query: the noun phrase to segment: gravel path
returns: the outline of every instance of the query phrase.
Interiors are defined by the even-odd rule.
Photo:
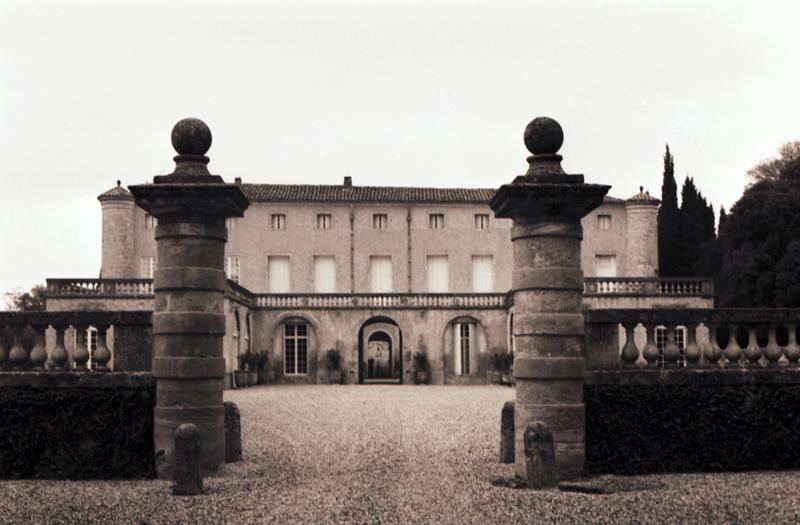
[[[490,480],[513,475],[513,467],[497,463],[500,413],[503,402],[513,398],[513,390],[501,387],[316,386],[264,387],[226,392],[226,399],[237,403],[241,411],[245,462],[226,466],[224,474],[206,479],[207,495],[200,497],[171,497],[169,483],[155,480],[104,482],[0,481],[0,523],[476,523],[751,523],[800,523],[800,472],[763,472],[728,474],[692,474],[611,478],[606,482],[619,490],[606,495],[518,490],[492,486]]]

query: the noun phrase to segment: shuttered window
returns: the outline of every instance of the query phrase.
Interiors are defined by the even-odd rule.
[[[230,256],[225,258],[225,269],[226,277],[234,282],[238,283],[240,279],[240,258],[237,256]]]
[[[155,262],[155,258],[151,256],[140,257],[142,258],[140,262],[141,266],[140,270],[140,274],[142,278],[147,278],[152,279],[154,276]]]
[[[314,256],[314,289],[315,293],[336,293],[336,275],[335,260],[334,256]]]
[[[290,260],[289,256],[268,256],[268,287],[269,293],[290,293]]]
[[[617,275],[616,255],[608,254],[601,255],[597,254],[595,257],[595,273],[597,277],[616,277]]]
[[[428,292],[433,293],[449,293],[449,268],[447,255],[429,255],[427,258],[427,276]]]
[[[493,292],[494,283],[493,280],[493,257],[490,255],[472,255],[472,291],[476,293],[489,293]]]
[[[370,264],[369,268],[371,288],[372,293],[392,293],[392,265],[390,256],[370,256]]]

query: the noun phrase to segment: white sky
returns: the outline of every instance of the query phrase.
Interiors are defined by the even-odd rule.
[[[526,170],[522,131],[529,120],[542,114],[558,119],[565,130],[564,167],[570,173],[584,173],[588,182],[613,184],[611,195],[629,197],[642,185],[660,195],[664,143],[671,144],[679,187],[688,172],[715,206],[733,204],[747,183],[744,173],[787,141],[800,139],[800,2],[635,2],[363,1],[197,2],[0,2],[0,293],[56,277],[97,277],[100,263],[100,206],[95,197],[121,180],[127,186],[173,170],[170,128],[181,117],[195,116],[207,121],[213,133],[210,170],[231,182],[238,175],[247,182],[339,184],[346,174],[358,185],[497,187]]]

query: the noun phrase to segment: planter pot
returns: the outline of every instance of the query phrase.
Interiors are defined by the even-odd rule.
[[[258,374],[258,384],[268,384],[268,375],[267,371],[263,370],[259,370],[257,374]]]
[[[502,374],[502,384],[504,385],[511,386],[513,381],[512,376],[510,373],[508,374]]]
[[[430,380],[430,373],[426,371],[416,371],[416,383],[419,384],[428,384]]]
[[[502,384],[502,375],[499,371],[491,370],[487,372],[487,379],[490,384],[494,384],[498,385]]]
[[[234,372],[236,387],[239,388],[245,388],[248,386],[249,378],[249,373],[245,371],[236,371]]]
[[[330,384],[341,384],[342,382],[342,371],[340,370],[331,370],[327,373],[329,374],[329,380]]]
[[[250,371],[249,374],[249,385],[252,386],[256,386],[258,383],[258,372],[256,371]]]

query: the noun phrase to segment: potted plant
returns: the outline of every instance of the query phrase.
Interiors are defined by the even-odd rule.
[[[238,388],[244,388],[248,386],[249,378],[249,374],[247,368],[248,363],[246,354],[238,354],[238,370],[234,371],[234,376],[237,389]]]
[[[342,384],[341,356],[338,350],[334,349],[328,349],[325,355],[325,367],[328,371],[329,382],[332,384]]]
[[[487,372],[487,379],[490,384],[502,384],[502,377],[503,373],[502,371],[504,358],[503,357],[504,353],[496,352],[490,357],[490,368]]]
[[[256,386],[258,383],[258,368],[259,356],[255,353],[249,351],[245,353],[248,355],[248,366],[249,380],[248,382],[250,386]]]
[[[267,384],[268,382],[269,359],[266,351],[262,351],[257,354],[257,362],[258,384]]]
[[[430,381],[430,365],[428,360],[426,350],[421,350],[413,354],[413,366],[415,373],[415,378],[416,384],[428,384]]]
[[[501,362],[502,384],[510,386],[514,384],[513,373],[513,364],[514,356],[513,351],[509,353],[503,354],[501,356]]]

